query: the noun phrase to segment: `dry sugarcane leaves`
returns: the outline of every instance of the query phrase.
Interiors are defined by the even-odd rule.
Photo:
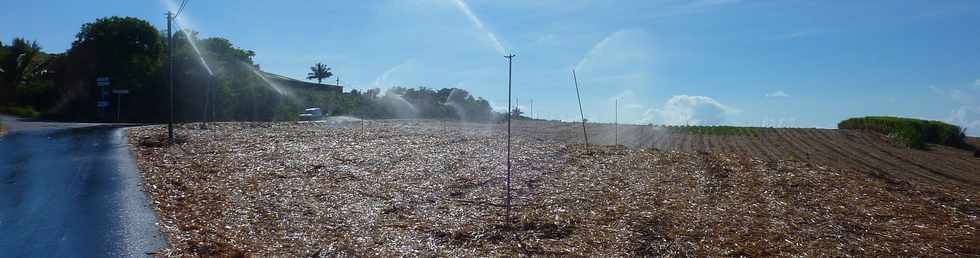
[[[342,126],[313,123],[213,123],[206,131],[190,125],[177,127],[183,141],[171,146],[159,144],[166,132],[164,127],[145,127],[130,129],[130,139],[149,192],[171,245],[160,253],[165,256],[468,256],[571,255],[594,256],[950,256],[978,254],[976,212],[955,207],[978,207],[978,194],[928,185],[895,184],[825,167],[791,161],[771,162],[725,154],[668,152],[570,144],[517,135],[512,152],[512,222],[508,223],[504,205],[506,177],[505,148],[501,126],[412,120],[388,120]],[[947,199],[929,199],[938,192]]]

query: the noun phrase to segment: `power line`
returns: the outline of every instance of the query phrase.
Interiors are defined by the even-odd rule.
[[[181,14],[189,0],[183,0],[180,5],[174,17],[175,18]]]

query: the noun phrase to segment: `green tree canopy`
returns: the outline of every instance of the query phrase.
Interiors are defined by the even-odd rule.
[[[69,53],[77,62],[88,64],[91,69],[85,77],[108,76],[112,78],[114,84],[125,85],[132,89],[138,89],[149,83],[148,81],[157,70],[161,67],[164,50],[164,46],[161,35],[149,22],[134,17],[113,17],[98,19],[94,22],[84,24],[73,43]]]
[[[21,38],[15,38],[9,47],[0,46],[0,104],[11,104],[15,101],[16,91],[17,87],[25,83],[43,75],[43,64],[41,48],[36,41],[31,42]]]

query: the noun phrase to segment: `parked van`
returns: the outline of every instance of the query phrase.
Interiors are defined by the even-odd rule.
[[[305,121],[313,121],[322,119],[322,112],[320,108],[307,108],[309,109],[305,109],[303,113],[299,114],[299,116],[300,120]]]

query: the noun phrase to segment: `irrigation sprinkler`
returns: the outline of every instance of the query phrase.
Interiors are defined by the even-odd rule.
[[[517,55],[512,54],[504,57],[508,59],[508,107],[507,140],[506,162],[507,166],[506,196],[506,202],[505,200],[507,222],[510,224],[511,220],[511,159],[510,161],[511,153],[511,123],[513,112],[511,105],[512,85],[512,59]]]
[[[586,127],[586,121],[584,117],[584,112],[582,107],[580,94],[579,90],[579,86],[577,81],[577,77],[574,68],[572,71],[574,83],[575,85],[578,102],[578,103],[580,110],[581,119],[584,139],[585,141],[586,148],[588,148],[589,143],[588,141],[588,137]]]
[[[206,91],[204,95],[204,105],[202,119],[201,129],[207,129],[207,123],[209,119],[208,117],[209,107],[211,95],[211,87],[213,76],[214,75],[209,75],[206,86]]]

